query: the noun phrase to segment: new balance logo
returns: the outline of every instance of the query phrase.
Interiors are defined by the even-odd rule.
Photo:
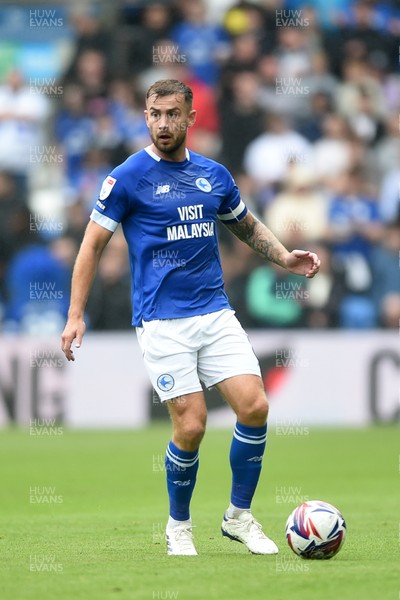
[[[161,194],[165,194],[170,192],[170,186],[169,184],[166,184],[162,185],[158,185],[158,186],[155,192],[155,195]]]
[[[191,481],[191,480],[182,481],[178,480],[177,481],[173,481],[174,484],[178,486],[186,486],[190,485]]]
[[[263,458],[263,456],[256,456],[252,457],[248,459],[247,458],[247,462],[262,462]]]

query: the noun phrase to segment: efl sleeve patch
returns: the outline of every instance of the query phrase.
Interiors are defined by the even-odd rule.
[[[106,199],[110,194],[117,180],[111,176],[107,176],[103,182],[99,196],[99,199],[102,200]]]

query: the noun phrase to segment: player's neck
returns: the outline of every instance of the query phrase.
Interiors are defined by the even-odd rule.
[[[174,162],[181,162],[185,161],[187,156],[186,153],[186,149],[185,145],[180,146],[177,150],[171,153],[164,153],[161,151],[152,143],[150,147],[153,153],[162,159],[167,161]]]

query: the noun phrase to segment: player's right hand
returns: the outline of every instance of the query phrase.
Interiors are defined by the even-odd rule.
[[[80,348],[82,343],[82,339],[86,329],[86,325],[82,319],[68,319],[67,323],[64,330],[62,334],[62,349],[68,361],[74,361],[75,359],[74,354],[71,347],[74,340],[76,340],[75,344],[75,348]]]

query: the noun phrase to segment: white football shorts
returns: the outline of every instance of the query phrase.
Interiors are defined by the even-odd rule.
[[[162,401],[171,399],[194,392],[202,391],[201,381],[209,388],[226,379],[237,375],[250,374],[261,376],[259,364],[247,335],[236,318],[233,310],[225,309],[219,311],[194,317],[184,318],[143,321],[142,326],[136,328],[138,340],[152,385]]]

